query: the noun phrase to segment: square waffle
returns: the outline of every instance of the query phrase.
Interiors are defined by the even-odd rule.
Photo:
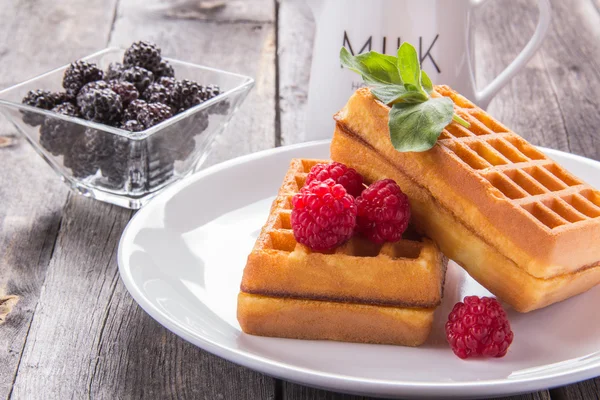
[[[559,165],[469,101],[446,86],[436,86],[435,96],[446,96],[453,99],[456,112],[471,124],[469,130],[453,122],[444,130],[435,146],[427,152],[397,152],[390,143],[388,126],[388,107],[375,99],[367,88],[358,90],[335,118],[337,122],[331,149],[332,158],[353,167],[367,179],[373,180],[387,177],[395,179],[409,197],[417,229],[435,240],[445,255],[459,263],[479,282],[519,311],[525,312],[551,304],[587,290],[600,281],[600,193],[570,174]]]
[[[430,331],[435,308],[440,304],[447,261],[432,241],[414,233],[405,234],[406,238],[394,243],[377,245],[355,236],[343,245],[327,253],[314,252],[305,246],[296,242],[291,227],[291,198],[303,187],[310,168],[317,163],[327,161],[293,159],[278,194],[272,205],[268,219],[261,231],[245,267],[238,299],[238,319],[244,332],[255,335],[310,339],[326,339],[344,341],[394,344],[415,346],[424,343]]]

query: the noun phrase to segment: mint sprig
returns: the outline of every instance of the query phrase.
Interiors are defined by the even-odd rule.
[[[467,128],[471,125],[455,113],[452,100],[446,97],[432,98],[430,94],[433,90],[432,82],[425,72],[421,70],[416,50],[413,46],[405,42],[399,48],[396,57],[379,53],[372,51],[354,56],[343,46],[340,51],[340,61],[343,66],[360,74],[375,97],[391,107],[389,114],[389,130],[392,143],[396,150],[403,152],[413,151],[417,152],[432,149],[444,128],[453,120]]]

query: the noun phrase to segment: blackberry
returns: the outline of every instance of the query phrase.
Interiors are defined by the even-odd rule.
[[[52,95],[55,101],[55,105],[58,105],[66,103],[73,103],[75,99],[74,97],[70,95],[65,92],[56,92],[58,93],[53,93]]]
[[[79,91],[86,83],[103,79],[103,71],[98,68],[95,64],[80,60],[73,63],[65,70],[63,81],[63,86],[70,97],[75,97]]]
[[[172,89],[176,81],[173,77],[169,77],[163,76],[157,80],[157,84],[158,83],[165,87],[169,90],[173,90]]]
[[[209,123],[208,115],[205,110],[203,110],[193,114],[188,118],[178,121],[167,128],[169,130],[165,133],[165,137],[168,138],[168,144],[165,145],[166,149],[171,155],[172,158],[176,160],[185,160],[192,154],[196,146],[196,143],[194,137],[202,133],[208,127]]]
[[[132,132],[137,132],[142,131],[145,129],[143,125],[137,120],[129,120],[122,122],[119,127],[122,129]]]
[[[111,156],[100,162],[102,175],[106,177],[109,183],[115,187],[122,188],[129,178],[129,185],[135,189],[152,190],[165,182],[173,176],[174,160],[161,147],[163,140],[160,138],[153,137],[146,140],[136,141],[130,140],[124,137],[114,136],[113,141],[113,152]]]
[[[146,69],[136,66],[124,69],[120,79],[133,83],[135,85],[139,93],[143,93],[148,86],[154,81],[154,76],[152,72]]]
[[[78,108],[73,104],[69,102],[65,102],[57,105],[51,111],[64,115],[66,115],[74,117],[80,117],[80,114]]]
[[[27,95],[22,99],[22,103],[31,106],[43,109],[49,110],[53,108],[56,104],[56,100],[55,96],[52,92],[44,90],[32,90],[27,93]]]
[[[124,112],[123,119],[124,121],[137,120],[138,120],[138,116],[142,110],[146,107],[147,103],[143,100],[138,99],[131,102]]]
[[[119,120],[121,116],[123,107],[121,99],[119,95],[110,89],[90,89],[78,97],[78,105],[84,118],[93,121],[102,123],[111,124]]]
[[[167,105],[160,103],[148,103],[142,100],[135,100],[129,105],[124,114],[124,120],[128,122],[132,120],[136,120],[143,125],[145,130],[171,117],[172,113],[171,108]]]
[[[44,121],[40,129],[40,144],[51,153],[56,156],[67,153],[72,145],[76,137],[81,133],[82,129],[79,125],[57,118],[51,117],[47,117]],[[79,112],[76,106],[71,103],[63,103],[54,107],[51,111],[64,115],[75,117],[80,117]]]
[[[139,111],[137,120],[147,129],[171,117],[172,117],[172,112],[170,107],[164,104],[160,103],[148,103],[144,108]]]
[[[118,63],[110,63],[104,75],[104,78],[108,81],[113,80],[117,80],[121,79],[122,73],[125,68],[122,64],[117,62]]]
[[[132,144],[130,140],[124,137],[116,135],[112,135],[111,144],[113,151],[110,156],[99,162],[102,175],[107,178],[111,186],[122,188],[127,178],[128,162],[132,148]]]
[[[100,80],[85,84],[80,90],[76,97],[76,103],[81,109],[82,105],[80,103],[82,102],[84,97],[89,91],[94,90],[111,89],[110,85],[104,80]]]
[[[22,103],[34,107],[47,110],[52,109],[56,104],[56,98],[52,92],[44,90],[30,90],[22,100]],[[32,126],[39,126],[44,120],[44,116],[31,112],[23,112],[23,121]]]
[[[126,67],[131,67],[135,66],[144,68],[151,71],[157,69],[161,62],[161,52],[160,48],[151,42],[141,41],[132,44],[125,52],[123,62]]]
[[[84,178],[91,175],[94,175],[99,168],[102,161],[111,155],[113,151],[112,143],[109,135],[103,132],[88,128],[84,132],[73,145],[69,153],[65,154],[64,165],[72,170],[73,176],[77,178]]]
[[[147,159],[147,163],[145,171],[145,189],[150,190],[154,189],[168,181],[173,176],[174,168],[174,160],[169,153],[163,150],[161,145],[163,138],[151,137],[146,143]]]
[[[205,101],[217,96],[220,94],[220,89],[218,85],[206,85],[208,86],[203,86],[200,91],[200,95],[202,100]]]
[[[148,102],[153,103],[161,103],[166,104],[169,102],[170,94],[170,90],[166,87],[158,83],[152,83],[144,92],[142,97]]]
[[[174,78],[175,75],[173,67],[171,66],[169,62],[163,59],[164,60],[161,60],[158,66],[153,71],[154,75],[155,73],[156,78],[163,77],[169,77]]]
[[[170,101],[171,105],[173,106],[177,113],[181,112],[203,102],[202,97],[205,95],[202,93],[203,87],[197,83],[189,80],[184,79],[176,81],[171,92]]]
[[[201,91],[201,96],[204,101],[209,100],[221,94],[220,89],[218,85],[206,85]],[[210,109],[210,113],[213,114],[225,115],[229,110],[230,104],[228,100],[224,100],[214,105]]]
[[[218,85],[206,85],[202,91],[203,100],[206,101],[215,97],[221,94],[220,89]],[[229,110],[230,104],[228,100],[224,100],[214,105],[210,108],[210,112],[213,114],[226,115]]]
[[[138,99],[139,93],[134,84],[124,81],[113,80],[108,82],[111,89],[120,96],[123,104],[123,107],[127,107],[129,104],[131,102]]]
[[[228,113],[230,106],[229,100],[223,100],[218,103],[214,105],[210,108],[210,113],[212,114],[225,115]]]

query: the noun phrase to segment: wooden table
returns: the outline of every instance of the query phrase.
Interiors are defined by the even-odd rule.
[[[364,398],[331,393],[277,380],[230,363],[199,349],[165,330],[136,305],[121,282],[117,270],[116,245],[132,211],[73,195],[5,120],[0,121],[0,252],[0,322],[0,386],[0,398],[29,399],[67,398],[254,399],[355,399]],[[301,0],[206,1],[178,2],[133,0],[41,1],[4,0],[0,6],[0,87],[6,87],[108,46],[126,46],[136,39],[157,41],[167,56],[247,74],[256,78],[256,86],[226,133],[219,138],[207,165],[259,150],[302,141],[314,24],[310,12]],[[554,0],[554,21],[542,49],[519,75],[498,95],[489,108],[495,116],[534,143],[600,160],[600,17],[597,0]],[[477,76],[480,86],[491,80],[517,54],[533,31],[537,14],[534,0],[495,0],[477,12]],[[600,399],[600,378],[564,387],[515,397],[525,399]]]

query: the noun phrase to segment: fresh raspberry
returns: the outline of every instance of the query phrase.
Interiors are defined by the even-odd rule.
[[[330,250],[342,244],[352,236],[356,222],[356,207],[354,198],[348,194],[345,188],[330,178],[322,182],[314,181],[304,187],[292,199],[293,210],[291,216],[291,223],[296,240],[301,243],[316,251],[325,251]]]
[[[311,169],[306,179],[307,184],[314,180],[323,181],[330,178],[334,180],[335,182],[344,186],[348,193],[356,198],[360,195],[364,188],[363,183],[363,178],[359,173],[343,164],[336,162],[324,163],[314,165]]]
[[[362,192],[362,194],[356,199],[357,209],[357,231],[361,233],[375,243],[393,242],[397,241],[401,238],[402,234],[407,228],[410,218],[410,206],[407,196],[403,193],[398,185],[392,179],[386,179],[375,182]]]
[[[487,297],[467,296],[463,301],[456,304],[451,312],[445,325],[446,337],[454,353],[462,359],[478,356],[503,357],[513,340],[513,334],[506,314],[499,302],[495,299]]]

